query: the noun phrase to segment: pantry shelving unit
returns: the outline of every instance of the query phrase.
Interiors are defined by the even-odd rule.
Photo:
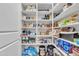
[[[35,43],[22,43],[22,45],[23,47],[22,47],[22,51],[23,51],[24,45],[26,48],[27,46],[35,46],[37,49],[40,45],[44,45],[47,46],[47,45],[52,45],[53,42],[53,40],[52,40],[53,38],[52,38],[52,29],[53,29],[52,23],[53,24],[53,20],[52,21],[53,17],[52,16],[53,16],[53,13],[52,13],[53,11],[52,11],[52,7],[54,6],[52,4],[49,4],[47,3],[47,4],[42,4],[42,3],[39,3],[39,4],[34,4],[36,6],[36,9],[34,9],[34,11],[31,10],[31,11],[29,10],[29,12],[27,10],[24,10],[22,11],[22,15],[26,14],[26,17],[29,13],[32,14],[32,12],[35,12],[35,15],[34,15],[36,17],[35,20],[32,20],[32,19],[31,20],[28,19],[28,20],[24,17],[22,18],[22,21],[26,22],[26,23],[29,23],[29,22],[35,22],[36,23],[36,27],[28,27],[28,26],[27,27],[24,27],[22,26],[22,29],[25,28],[27,30],[27,29],[33,29],[34,28],[36,30],[36,36],[35,37],[36,37]],[[48,43],[40,43],[40,41],[39,41],[40,39],[44,38],[44,39],[47,38],[48,39],[49,38],[49,40],[51,40],[51,42],[48,42]],[[26,5],[33,5],[33,4],[28,4],[26,3],[26,4],[22,4],[23,7],[23,9],[25,9],[26,7],[25,7]],[[46,34],[45,32],[47,31],[47,32],[50,32]],[[31,12],[31,13],[30,12]],[[23,24],[23,23],[22,23]],[[44,32],[44,33],[43,33]],[[51,39],[50,39],[51,38]],[[39,49],[38,50],[39,50]],[[39,52],[39,51],[38,52]]]
[[[72,4],[73,5],[67,8],[64,10],[60,14],[55,17],[54,18],[53,20],[54,20],[54,22],[57,22],[57,21],[63,20],[64,18],[66,18],[70,16],[73,14],[73,15],[78,13],[79,14],[79,9],[78,8],[79,8],[79,4]],[[53,27],[53,29],[61,29],[61,28],[65,28],[65,27],[75,27],[78,30],[74,32],[64,32],[63,31],[62,32],[60,31],[59,34],[62,34],[63,35],[64,34],[67,37],[66,35],[69,35],[72,36],[73,34],[75,34],[75,33],[79,33],[78,31],[79,31],[78,29],[79,27],[78,27],[79,26],[79,22],[77,21],[73,23],[71,23],[63,26],[57,26],[57,27]],[[76,43],[69,40],[66,40],[66,38],[60,38],[60,37],[57,37],[55,36],[53,38],[59,39],[69,43],[76,46],[79,47],[79,44],[76,44]],[[55,5],[54,10],[55,11],[59,7],[59,5],[61,5],[60,9],[63,9],[65,4],[57,4]],[[58,50],[61,51],[64,55],[68,55],[63,50],[61,51],[61,48],[59,48],[58,46],[56,46],[56,44],[54,44],[55,46]],[[57,10],[57,14],[60,10]],[[73,55],[73,54],[70,54]],[[79,20],[79,18],[78,19]],[[54,12],[55,13],[55,12]],[[68,38],[67,38],[68,39]]]
[[[25,48],[29,46],[33,46],[37,48],[37,50],[39,50],[39,46],[41,45],[45,45],[45,46],[49,45],[53,45],[59,52],[65,56],[69,56],[70,54],[65,53],[61,48],[57,46],[54,42],[55,39],[54,38],[63,40],[63,41],[67,42],[76,46],[79,46],[79,45],[71,41],[67,40],[65,39],[67,38],[54,37],[53,34],[54,34],[53,31],[55,29],[60,29],[66,27],[75,27],[79,25],[79,22],[78,21],[72,23],[66,24],[68,25],[54,27],[53,24],[55,22],[57,22],[64,19],[65,18],[66,18],[72,15],[72,14],[74,15],[78,13],[79,13],[79,9],[77,8],[79,8],[79,4],[73,4],[68,7],[63,7],[67,4],[65,3],[58,3],[54,5],[55,4],[51,4],[47,3],[46,4],[42,3],[32,3],[34,4],[23,3],[22,6],[22,10],[23,8],[22,13],[22,29],[21,27],[22,31],[21,35],[25,35],[27,39],[28,36],[33,38],[34,36],[35,40],[34,38],[35,42],[34,40],[33,44],[31,40],[30,43],[28,42],[29,43],[22,41],[21,45],[22,47],[21,51],[22,49],[22,53],[24,49]],[[75,31],[71,31],[69,33],[69,31],[67,32],[59,31],[59,34],[62,34],[66,36],[67,35],[73,36],[71,35],[75,34],[79,32],[78,26],[77,29]],[[44,41],[42,44],[40,40],[42,39],[47,39],[51,40],[45,43]],[[21,37],[21,40],[25,38]],[[54,14],[56,14],[57,12],[57,15],[54,16]],[[25,30],[24,32],[23,34],[23,30]],[[25,33],[26,31],[27,33],[26,35]],[[31,34],[27,34],[30,33],[31,32]],[[27,6],[30,5],[29,7]],[[79,19],[78,17],[77,21],[78,19]],[[71,55],[73,55],[72,53]]]

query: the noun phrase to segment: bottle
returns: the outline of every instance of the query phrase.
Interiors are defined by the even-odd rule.
[[[56,48],[52,45],[48,45],[47,48],[47,56],[53,56],[53,49]]]
[[[46,46],[42,45],[40,46],[39,47],[39,56],[46,56],[46,52],[45,47]]]

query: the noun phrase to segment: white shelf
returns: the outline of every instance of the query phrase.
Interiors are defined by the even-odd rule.
[[[37,10],[38,9],[33,9],[31,10],[23,10],[24,13],[29,12],[36,12]]]
[[[30,9],[24,11],[29,12],[36,12],[38,10],[36,9],[28,10]]]
[[[53,27],[54,29],[59,28],[61,27]]]
[[[67,17],[73,14],[75,14],[79,12],[79,8],[78,10],[79,6],[79,4],[74,4],[68,8],[61,13],[61,14],[54,18],[54,21],[57,21]]]
[[[72,23],[64,26],[58,27],[52,27],[55,28],[60,28],[69,27],[77,25],[79,25],[79,22],[75,22],[77,23]]]
[[[60,28],[65,27],[74,26],[75,25],[79,25],[79,22],[75,22],[77,23],[72,23],[65,26],[61,26]]]
[[[29,19],[23,20],[25,19],[22,20],[25,21],[35,21],[37,20]]]
[[[62,34],[74,34],[79,32],[59,32]]]
[[[36,38],[36,35],[27,35],[30,37]]]
[[[37,21],[44,21],[42,22],[46,21],[45,22],[53,21],[50,19],[40,19]]]
[[[22,43],[22,45],[38,45],[35,43]]]
[[[22,43],[22,45],[52,45],[52,43]]]
[[[37,37],[52,37],[52,35],[37,35]]]
[[[75,22],[77,23],[72,23],[65,26],[61,26],[63,27],[67,27],[77,25],[79,25],[79,22]]]
[[[53,44],[56,48],[57,50],[61,52],[64,56],[68,56],[65,52],[58,47],[53,43]]]
[[[36,27],[23,27],[21,28],[28,29],[36,29]]]
[[[48,11],[39,11],[37,12],[41,15],[42,14],[48,14],[52,13],[52,10]]]
[[[52,29],[52,27],[38,27],[38,29],[46,29],[44,30]]]

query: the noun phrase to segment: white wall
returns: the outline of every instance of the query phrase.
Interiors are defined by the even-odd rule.
[[[19,23],[17,23],[19,19],[18,16],[19,9],[17,8],[19,7],[18,4],[14,3],[0,3],[0,31],[14,31],[19,30],[17,28],[18,24]]]
[[[16,56],[16,55],[20,55],[21,52],[20,52],[21,50],[20,49],[21,49],[21,45],[20,45],[21,43],[20,43],[20,38],[19,35],[20,33],[19,32],[20,32],[20,27],[19,27],[20,25],[19,24],[20,24],[20,20],[21,20],[21,4],[18,3],[0,3],[0,55],[6,56],[6,55],[13,55],[14,56],[15,55]],[[15,41],[15,40],[19,40],[19,42],[14,44],[12,46],[9,47],[7,47],[8,45],[7,44],[11,44],[14,43],[13,41]],[[4,49],[4,50],[1,50],[1,49]],[[7,47],[6,49],[5,47]],[[7,34],[10,33],[10,34]],[[16,32],[14,33],[14,32]],[[11,43],[11,42],[13,42]],[[6,46],[7,45],[7,46]]]

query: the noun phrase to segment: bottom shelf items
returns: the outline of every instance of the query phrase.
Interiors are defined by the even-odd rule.
[[[54,46],[61,52],[66,56],[73,56],[71,55],[75,56],[79,56],[79,52],[78,54],[79,50],[79,47],[72,44],[68,42],[64,41],[60,39],[56,40],[58,39],[54,39]]]
[[[31,46],[22,45],[22,56],[50,56],[59,55],[57,54],[61,55],[63,54],[60,53],[56,53],[58,54],[55,53],[59,50],[55,49],[56,48],[52,45],[38,45],[40,46],[36,45],[29,45]]]

